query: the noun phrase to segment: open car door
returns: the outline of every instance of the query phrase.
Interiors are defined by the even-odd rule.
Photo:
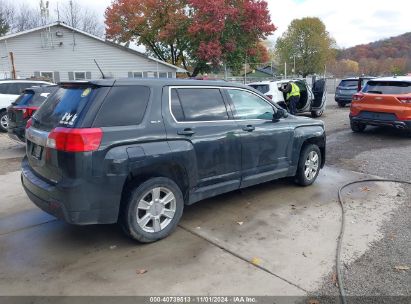
[[[300,99],[297,106],[297,112],[301,113],[304,112],[308,112],[310,111],[310,107],[311,93],[305,81],[301,80],[294,81],[294,83],[299,86],[300,92]]]
[[[312,90],[313,94],[313,98],[311,102],[311,110],[313,111],[322,109],[325,105],[327,93],[326,90],[326,79],[321,79],[317,80],[313,83]]]

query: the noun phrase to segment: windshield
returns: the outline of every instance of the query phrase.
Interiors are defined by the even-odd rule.
[[[269,90],[269,85],[265,84],[251,84],[253,85],[248,85],[251,87],[255,89],[264,94],[268,92]]]
[[[89,85],[83,85],[79,86],[72,86],[60,87],[54,92],[40,108],[33,117],[36,125],[39,124],[41,128],[50,129],[57,126],[68,127],[75,127],[78,121],[80,115],[86,106],[99,95],[101,91],[107,91],[103,88],[93,87]]]
[[[358,85],[358,80],[342,80],[339,85],[341,87],[357,87]]]
[[[411,82],[401,81],[374,81],[370,80],[366,85],[363,90],[364,93],[385,94],[395,94],[393,95],[402,94],[410,94],[411,92]]]

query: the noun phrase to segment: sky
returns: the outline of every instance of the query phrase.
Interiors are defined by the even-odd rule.
[[[274,34],[270,39],[275,41],[285,31],[292,20],[296,18],[309,17],[319,17],[324,23],[331,36],[336,40],[337,46],[344,48],[375,41],[380,39],[387,38],[411,31],[410,10],[411,12],[411,1],[403,0],[345,0],[341,1],[311,0],[267,0],[273,23],[278,27]],[[87,0],[80,3],[96,11],[101,18],[102,23],[104,20],[104,12],[106,8],[111,2],[111,0]],[[39,0],[14,0],[13,3],[19,3],[34,6],[38,6]],[[57,2],[63,2],[67,0],[49,0],[51,8],[55,6]]]

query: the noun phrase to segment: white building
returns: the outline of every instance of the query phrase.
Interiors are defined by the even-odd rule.
[[[94,62],[96,60],[106,76],[118,78],[127,77],[144,78],[148,77],[159,78],[176,78],[176,72],[185,72],[185,70],[146,55],[140,52],[105,40],[69,26],[63,23],[57,22],[49,25],[5,36],[0,37],[0,78],[11,78],[12,65],[9,53],[13,53],[15,67],[17,78],[44,77],[56,82],[63,81],[101,78],[101,74]]]

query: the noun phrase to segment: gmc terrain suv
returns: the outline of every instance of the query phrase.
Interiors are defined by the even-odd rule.
[[[61,83],[29,121],[26,128],[27,155],[22,164],[22,183],[30,199],[41,209],[72,224],[102,224],[119,222],[130,237],[142,242],[152,242],[165,237],[171,233],[181,218],[184,206],[227,192],[283,177],[293,177],[298,184],[305,186],[313,183],[325,162],[325,135],[323,122],[290,115],[259,92],[249,87],[224,82],[168,79],[160,80],[107,80]]]

